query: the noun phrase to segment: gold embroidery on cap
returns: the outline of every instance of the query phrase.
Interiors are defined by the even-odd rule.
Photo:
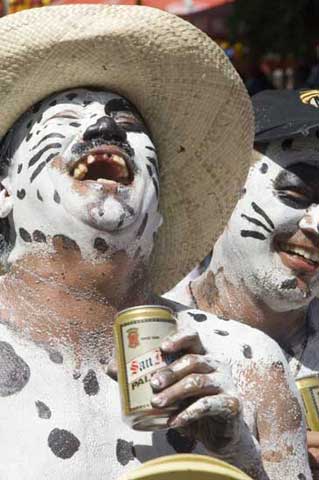
[[[303,103],[311,105],[315,107],[315,108],[319,108],[319,90],[315,89],[317,90],[310,90],[304,91],[300,93],[300,98]]]

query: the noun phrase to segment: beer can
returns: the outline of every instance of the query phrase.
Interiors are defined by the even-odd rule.
[[[314,431],[319,431],[319,375],[312,375],[295,381],[301,394],[303,402],[307,424],[308,428]]]
[[[171,309],[157,305],[143,305],[120,311],[115,320],[114,330],[116,346],[116,355],[118,367],[118,379],[121,399],[123,419],[135,430],[153,431],[167,428],[167,419],[177,407],[170,407],[162,409],[152,407],[151,400],[153,393],[150,383],[151,377],[156,371],[169,363],[170,359],[163,356],[160,346],[165,337],[176,332],[176,321]]]

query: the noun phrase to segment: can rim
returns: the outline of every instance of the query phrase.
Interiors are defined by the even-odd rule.
[[[170,307],[162,305],[156,305],[152,304],[154,305],[139,305],[121,310],[116,314],[116,318],[117,318],[124,313],[137,309],[141,308],[146,309],[144,308],[157,309],[162,309],[167,311],[172,314],[173,317],[174,315],[174,311]]]

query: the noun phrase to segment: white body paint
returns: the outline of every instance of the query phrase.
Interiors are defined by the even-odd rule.
[[[2,325],[0,329],[0,341],[9,343],[30,368],[30,379],[21,391],[9,396],[0,398],[0,431],[1,445],[0,480],[55,480],[63,477],[69,480],[99,480],[104,477],[115,480],[127,469],[132,469],[140,463],[159,456],[177,453],[168,442],[165,431],[155,433],[132,431],[121,419],[118,385],[106,375],[105,368],[99,362],[89,361],[82,363],[80,379],[72,378],[76,369],[74,359],[67,350],[58,350],[63,357],[63,363],[53,363],[45,349],[23,338]],[[273,362],[284,361],[276,344],[260,332],[232,321],[224,322],[208,314],[208,320],[196,325],[209,350],[214,353],[214,359],[228,363],[232,369],[234,381],[240,394],[244,395],[247,388],[243,381],[243,375],[253,364],[263,374]],[[302,472],[307,480],[311,478],[308,468],[304,445],[305,433],[301,425],[298,429],[285,435],[284,441],[291,446],[293,453],[283,461],[275,464],[264,464],[270,479],[295,478]],[[51,431],[57,428],[69,431],[80,441],[80,445],[71,458],[58,458],[48,446],[48,438]],[[224,451],[222,457],[243,468],[255,462],[258,470],[258,444],[254,455],[248,440],[249,450],[234,447],[233,451]],[[84,390],[83,379],[89,370],[94,370],[100,388],[96,395],[88,395]],[[257,436],[256,411],[253,404],[244,404],[244,420],[253,434]],[[37,401],[45,402],[51,412],[51,418],[39,418],[36,406]],[[177,315],[182,324],[195,324],[185,310]],[[253,346],[253,359],[245,358],[243,351],[244,344]],[[212,454],[198,443],[192,453]],[[214,333],[214,329],[228,332],[230,336],[222,336]],[[278,446],[274,442],[268,447],[275,451]],[[278,433],[277,438],[279,447],[283,440]],[[202,312],[191,310],[193,314]],[[277,420],[269,418],[270,423]]]

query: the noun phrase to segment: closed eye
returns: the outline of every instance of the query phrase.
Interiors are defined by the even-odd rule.
[[[45,124],[49,121],[56,118],[61,119],[74,119],[78,120],[80,117],[78,114],[73,111],[70,111],[66,110],[66,111],[59,112],[56,114],[50,117],[43,122],[43,124]]]
[[[282,188],[276,191],[277,196],[284,204],[293,208],[300,209],[304,209],[309,207],[313,202],[311,193],[305,190],[295,187],[291,186],[286,188]]]

